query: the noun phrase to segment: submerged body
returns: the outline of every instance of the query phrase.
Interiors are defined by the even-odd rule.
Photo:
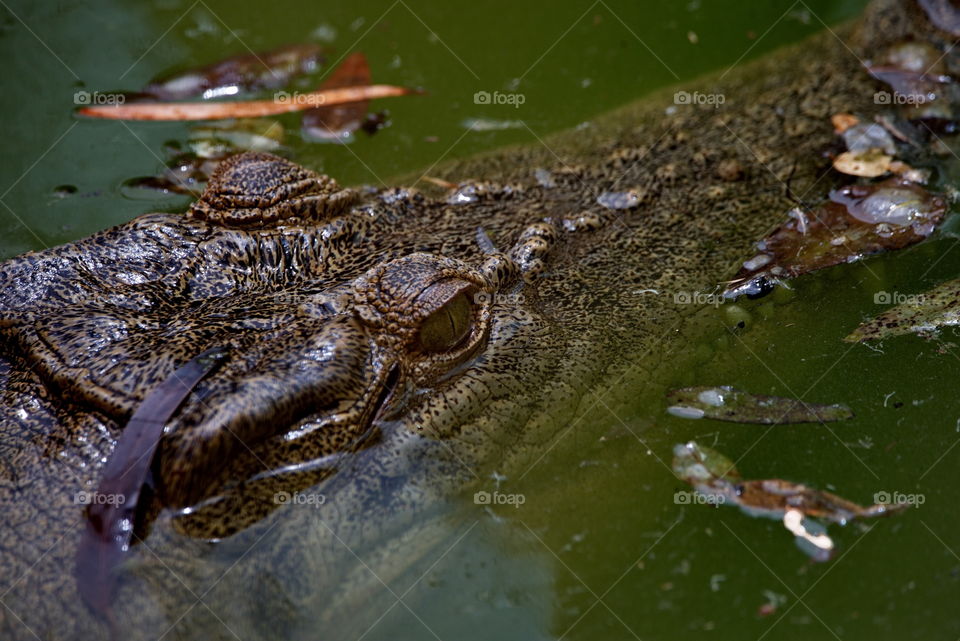
[[[151,214],[73,244],[19,257],[0,266],[0,391],[3,397],[0,504],[6,516],[0,573],[24,578],[10,588],[0,626],[4,638],[78,638],[101,626],[78,600],[70,571],[83,514],[76,495],[92,491],[125,421],[150,390],[206,348],[228,347],[232,358],[198,386],[169,425],[156,457],[154,501],[143,518],[117,604],[118,621],[134,637],[173,625],[199,596],[244,625],[243,638],[310,636],[316,620],[337,626],[429,550],[449,542],[457,530],[448,503],[492,471],[520,470],[547,450],[553,438],[595,401],[590,390],[613,381],[643,382],[665,367],[693,310],[673,303],[674,292],[709,291],[749,254],[752,242],[800,199],[816,200],[848,179],[830,171],[831,115],[853,111],[867,118],[883,109],[872,100],[877,87],[857,59],[912,34],[937,36],[915,11],[891,2],[875,5],[856,33],[824,34],[801,46],[688,88],[725,95],[724,105],[673,105],[671,93],[654,96],[534,148],[514,149],[447,166],[439,177],[461,183],[455,191],[435,198],[406,188],[369,192],[341,188],[332,180],[268,155],[249,155],[229,161],[188,215]],[[181,623],[186,635],[232,636],[216,619],[198,611]],[[316,510],[276,499],[305,491],[324,498]],[[208,560],[211,538],[235,554],[228,568]],[[239,590],[205,593],[227,570]]]

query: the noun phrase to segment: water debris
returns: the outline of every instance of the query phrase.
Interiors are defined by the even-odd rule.
[[[524,127],[524,122],[520,120],[503,120],[484,118],[467,118],[460,123],[466,129],[480,132],[489,131],[495,131],[513,129],[519,129]]]
[[[316,107],[421,93],[414,89],[388,85],[368,85],[324,90],[294,95],[283,93],[270,100],[261,100],[199,103],[181,102],[139,103],[88,106],[78,110],[77,114],[93,118],[156,121],[213,120],[232,118],[257,117],[302,111]]]
[[[742,295],[754,297],[769,293],[778,282],[831,266],[854,261],[875,253],[899,249],[912,245],[929,236],[942,220],[948,206],[945,198],[901,177],[892,177],[881,182],[864,185],[849,185],[830,192],[828,200],[813,208],[798,207],[788,212],[788,220],[756,244],[758,253],[745,262],[723,294],[729,299]]]
[[[840,404],[826,405],[809,403],[784,397],[754,395],[726,386],[711,387],[691,387],[674,390],[666,394],[670,406],[667,411],[673,415],[684,418],[708,418],[739,423],[776,424],[838,421],[851,419],[854,415],[849,407]]]
[[[199,197],[207,181],[223,157],[207,158],[201,157],[192,152],[178,154],[168,162],[163,172],[156,176],[137,177],[126,180],[121,186],[121,192],[124,196],[135,200],[145,197],[146,193],[151,191],[172,194],[179,194]]]
[[[698,494],[710,499],[703,502],[714,505],[728,504],[737,506],[748,515],[782,520],[785,526],[795,537],[799,547],[816,561],[827,561],[836,549],[823,522],[845,525],[855,519],[870,518],[900,512],[909,506],[904,503],[885,504],[880,503],[864,507],[831,493],[781,479],[759,480],[743,480],[735,465],[726,457],[714,450],[692,441],[674,446],[673,472],[680,479],[690,484]]]
[[[863,150],[843,152],[834,159],[833,167],[841,173],[849,175],[872,178],[881,176],[889,172],[893,158],[880,150],[871,148]]]
[[[189,136],[189,144],[193,152],[201,158],[222,158],[227,155],[244,151],[275,151],[281,147],[284,139],[284,128],[279,121],[266,119],[241,119],[237,120],[218,121],[192,127]]]
[[[768,590],[764,590],[763,593],[766,599],[766,601],[757,608],[757,615],[762,617],[771,615],[777,612],[777,610],[787,602],[787,596]]]
[[[848,149],[852,152],[860,152],[875,149],[891,156],[895,155],[897,151],[894,140],[888,131],[881,125],[877,123],[860,123],[846,128],[841,134]]]
[[[194,126],[189,135],[190,152],[184,152],[179,148],[161,175],[135,178],[126,181],[120,189],[129,198],[141,198],[148,190],[197,196],[219,161],[230,155],[244,151],[263,151],[276,152],[282,148],[285,132],[279,121],[257,117],[222,119],[225,114],[261,116],[272,111],[306,110],[302,118],[304,137],[309,140],[348,142],[358,128],[372,134],[387,125],[385,112],[368,115],[369,99],[380,90],[371,92],[369,67],[363,53],[355,53],[347,58],[332,74],[319,91],[308,94],[278,93],[273,100],[221,103],[141,103],[117,106],[134,109],[133,119],[175,118],[204,119],[209,116],[213,121]],[[123,111],[90,113],[80,110],[83,114],[98,117],[129,117]],[[330,95],[346,96],[350,101],[326,100]]]
[[[149,84],[139,93],[123,94],[124,99],[105,105],[95,105],[79,109],[77,114],[97,118],[136,120],[214,120],[230,118],[258,117],[307,110],[305,127],[324,139],[341,135],[344,129],[354,130],[361,127],[377,127],[363,119],[371,99],[419,92],[413,90],[385,85],[372,85],[368,65],[362,53],[350,55],[317,91],[305,93],[280,91],[270,100],[211,102],[215,98],[284,87],[293,80],[317,70],[323,61],[322,48],[314,44],[288,45],[269,52],[231,57],[210,65],[187,71]],[[199,96],[208,102],[153,102],[195,98]]]
[[[285,86],[295,77],[315,72],[324,63],[324,50],[319,44],[306,43],[282,46],[271,51],[241,55],[227,58],[212,64],[177,73],[151,82],[142,90],[142,94],[162,101],[179,100],[198,96],[208,99],[267,89],[273,89]]]
[[[142,488],[147,481],[156,449],[163,434],[164,427],[190,393],[193,387],[225,360],[227,351],[219,347],[201,353],[176,370],[146,396],[128,421],[105,467],[98,487],[88,504],[83,534],[76,553],[76,578],[81,597],[90,608],[114,626],[112,604],[117,585],[116,571],[130,547]]]
[[[946,54],[929,44],[910,41],[904,41],[887,48],[877,62],[867,63],[867,69],[872,76],[888,85],[892,92],[885,91],[877,92],[874,98],[877,104],[897,105],[906,117],[912,119],[953,119],[952,105],[960,96],[951,77],[944,73]]]
[[[322,62],[320,46],[309,44],[284,47],[268,53],[235,57],[150,84],[141,93],[123,95],[124,99],[111,104],[83,107],[76,112],[81,115],[96,118],[135,120],[219,120],[231,118],[253,118],[305,110],[302,120],[304,136],[309,140],[347,142],[355,131],[362,129],[371,134],[388,125],[386,113],[367,114],[370,99],[423,92],[389,85],[373,85],[366,57],[360,52],[349,55],[314,93],[277,91],[271,100],[216,102],[152,102],[156,99],[169,101],[201,95],[205,100],[270,88],[284,87],[293,79],[316,70]]]
[[[369,108],[369,100],[336,105],[316,107],[305,112],[302,117],[302,130],[305,137],[315,141],[349,142],[356,131],[364,127],[367,120],[367,112]],[[320,91],[354,86],[364,86],[372,84],[371,71],[364,53],[356,52],[347,57],[339,67],[319,86]]]
[[[796,536],[796,544],[813,559],[821,562],[829,560],[834,550],[834,544],[831,538],[827,535],[825,526],[815,521],[807,521],[801,511],[789,508],[784,514],[783,521],[785,528]]]
[[[192,127],[189,136],[189,151],[184,151],[178,143],[168,146],[167,152],[171,157],[160,175],[134,178],[125,181],[120,190],[126,197],[134,199],[142,198],[147,191],[198,196],[220,161],[230,155],[244,151],[276,151],[280,149],[284,140],[284,128],[278,121],[265,119],[241,119],[206,123]]]
[[[898,304],[870,320],[863,323],[843,340],[850,342],[861,342],[884,339],[893,336],[912,334],[929,335],[943,327],[960,325],[960,278],[942,283],[931,290],[919,295],[893,295],[887,292],[881,292],[874,297]]]

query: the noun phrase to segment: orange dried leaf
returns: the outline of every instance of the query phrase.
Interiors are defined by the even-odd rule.
[[[420,92],[414,89],[390,85],[371,85],[331,89],[302,94],[280,94],[276,99],[211,103],[143,103],[89,106],[78,110],[78,114],[94,118],[128,120],[166,121],[213,120],[267,116],[300,111],[317,107],[355,102],[367,101],[372,99],[405,95]]]
[[[831,118],[835,133],[841,134],[852,126],[859,124],[859,119],[854,115],[847,113],[839,113],[833,115]]]
[[[420,179],[422,180],[449,190],[455,189],[458,185],[449,181],[442,179],[430,176],[425,175]]]

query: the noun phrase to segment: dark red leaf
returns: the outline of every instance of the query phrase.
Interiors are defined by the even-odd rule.
[[[341,141],[350,134],[356,131],[362,126],[369,107],[369,101],[360,101],[340,105],[316,107],[305,112],[302,117],[302,126],[305,136],[314,140],[331,141]],[[372,80],[369,66],[365,54],[358,52],[347,57],[343,62],[320,86],[321,91],[346,87],[370,85]]]
[[[90,496],[83,535],[77,549],[76,574],[79,591],[85,603],[114,626],[112,606],[116,585],[115,571],[129,549],[141,490],[147,478],[164,427],[191,391],[193,387],[226,358],[226,351],[215,347],[200,354],[179,368],[147,395],[128,421],[105,468],[97,492]]]

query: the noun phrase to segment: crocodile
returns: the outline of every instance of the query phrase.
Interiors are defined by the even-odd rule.
[[[510,148],[447,164],[432,171],[452,189],[415,188],[407,177],[384,189],[351,188],[283,158],[251,151],[221,163],[201,197],[185,214],[151,213],[73,243],[20,256],[0,264],[0,502],[4,516],[0,573],[6,580],[0,629],[3,639],[102,637],[104,626],[79,600],[71,569],[84,516],[76,497],[92,492],[126,422],[151,390],[204,349],[227,348],[225,363],[195,387],[164,429],[115,608],[125,638],[194,637],[290,638],[347,637],[359,610],[382,597],[387,583],[458,536],[452,506],[493,471],[525,470],[598,401],[597,389],[640,390],[677,366],[697,327],[697,312],[661,293],[710,290],[749,254],[753,242],[802,198],[815,199],[851,179],[831,170],[828,153],[838,142],[829,118],[840,112],[872,117],[889,109],[872,99],[879,86],[860,62],[893,43],[916,38],[944,50],[951,41],[912,3],[876,0],[858,22],[678,89],[725,96],[724,104],[675,104],[673,86],[537,145]],[[304,496],[317,497],[315,510],[292,504]]]

